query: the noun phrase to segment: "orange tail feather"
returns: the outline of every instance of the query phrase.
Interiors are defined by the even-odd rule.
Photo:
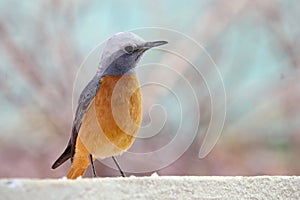
[[[68,179],[75,179],[79,177],[84,175],[86,171],[87,168],[81,168],[71,167],[71,168],[68,173],[67,176]]]
[[[89,156],[90,154],[82,143],[80,137],[78,137],[76,144],[75,153],[73,158],[73,162],[71,167],[67,175],[67,178],[70,179],[75,179],[79,177],[84,175],[88,166],[90,165],[90,161]]]

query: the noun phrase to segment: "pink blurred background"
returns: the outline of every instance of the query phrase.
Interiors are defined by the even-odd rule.
[[[73,86],[79,66],[94,47],[115,33],[143,27],[160,27],[177,30],[193,38],[205,47],[217,65],[223,78],[227,97],[227,114],[223,131],[215,147],[205,158],[199,160],[198,153],[205,130],[211,116],[210,101],[207,91],[203,90],[203,85],[195,83],[192,87],[198,92],[201,120],[199,133],[193,142],[180,158],[166,167],[157,171],[158,175],[300,175],[300,86],[299,82],[300,76],[300,46],[299,1],[279,1],[237,0],[187,1],[179,3],[170,0],[166,1],[88,1],[79,0],[71,1],[52,1],[48,0],[37,3],[26,1],[9,1],[1,0],[0,5],[0,119],[0,177],[55,178],[65,176],[71,163],[68,162],[56,170],[51,170],[51,165],[64,149],[70,134],[73,112],[72,108]],[[163,130],[163,137],[153,138],[145,142],[143,151],[151,150],[155,144],[161,142],[165,143],[173,137],[176,120]],[[214,82],[215,77],[210,74],[212,69],[200,52],[194,51],[193,61],[209,81]],[[170,47],[180,52],[188,52],[192,47],[183,40],[170,38]],[[119,176],[119,172],[96,161],[96,168],[99,176]],[[162,57],[150,52],[145,62],[155,58],[169,61],[169,57]],[[180,77],[170,75],[169,79],[174,80],[175,87],[180,91]],[[86,80],[96,71],[97,65],[89,67],[90,72],[85,75]],[[141,72],[140,76],[144,80],[151,80],[151,74]],[[150,175],[153,171],[146,173],[129,173],[137,176]],[[188,79],[194,73],[188,70],[183,72]],[[166,106],[172,107],[166,94],[163,101],[167,101]],[[180,61],[170,67],[181,69]],[[153,92],[152,99],[162,99]],[[146,160],[140,165],[147,165],[152,160]],[[131,165],[122,160],[121,165]],[[161,34],[164,39],[168,39],[168,35]],[[90,168],[86,176],[91,176]]]

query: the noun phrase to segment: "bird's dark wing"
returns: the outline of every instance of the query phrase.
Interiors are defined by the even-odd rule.
[[[86,113],[88,106],[89,108],[90,103],[93,99],[97,93],[99,89],[101,84],[100,79],[102,78],[98,75],[95,75],[94,77],[88,84],[81,93],[78,101],[78,105],[73,123],[71,136],[67,146],[65,150],[60,157],[56,160],[52,166],[52,169],[54,169],[61,165],[63,163],[70,158],[71,158],[71,162],[73,160],[73,156],[74,156],[77,137],[80,129],[82,120],[85,113]]]

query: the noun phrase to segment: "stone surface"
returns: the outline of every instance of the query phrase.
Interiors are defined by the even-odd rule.
[[[0,200],[20,199],[24,200],[31,199],[53,200],[68,199],[137,199],[300,199],[300,177],[294,176],[269,176],[247,177],[198,177],[194,176],[190,177],[168,177],[150,176],[152,177],[104,178],[97,178],[91,179],[87,178],[74,180],[58,179],[0,179]]]

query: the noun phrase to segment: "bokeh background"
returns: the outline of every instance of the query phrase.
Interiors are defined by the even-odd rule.
[[[64,149],[70,134],[74,107],[72,103],[74,99],[73,88],[77,72],[84,59],[94,47],[115,33],[143,27],[161,27],[175,30],[190,36],[205,47],[217,65],[223,78],[227,99],[227,114],[223,131],[215,147],[204,159],[198,159],[199,148],[211,116],[210,97],[201,83],[194,82],[193,86],[199,98],[199,110],[190,107],[191,111],[201,112],[200,130],[194,141],[177,161],[157,171],[159,175],[300,175],[300,86],[299,82],[300,74],[300,32],[299,15],[300,1],[266,0],[238,0],[228,1],[222,0],[188,1],[176,2],[171,0],[163,1],[154,0],[150,1],[94,1],[72,0],[62,1],[56,0],[32,1],[0,0],[0,164],[0,177],[15,177],[54,178],[64,176],[70,166],[69,162],[54,171],[49,168]],[[176,123],[169,123],[159,137],[146,140],[144,144],[137,145],[144,151],[148,151],[156,145],[173,137]],[[193,50],[193,61],[209,82],[214,82],[212,65],[206,62],[202,52]],[[96,161],[98,176],[119,176],[119,172]],[[187,52],[191,49],[188,42],[170,38],[170,45],[179,52]],[[165,79],[171,79],[176,87],[180,89],[180,77],[170,75]],[[167,102],[168,94],[160,98],[160,93],[151,92],[152,98]],[[141,73],[141,78],[151,80],[151,73]],[[170,67],[180,69],[182,62],[174,62]],[[181,69],[187,79],[192,71]],[[159,55],[149,53],[146,60]],[[138,176],[149,175],[153,172],[138,174],[130,173]],[[96,63],[89,70],[94,73],[97,67]],[[90,74],[86,72],[84,80],[88,81]],[[131,165],[122,159],[121,165]],[[146,165],[152,160],[147,160],[139,165]],[[215,90],[217,94],[220,88],[216,85]],[[166,103],[166,108],[174,105]],[[163,39],[169,39],[162,33]],[[169,60],[166,55],[162,60]],[[90,176],[89,169],[86,176]]]

